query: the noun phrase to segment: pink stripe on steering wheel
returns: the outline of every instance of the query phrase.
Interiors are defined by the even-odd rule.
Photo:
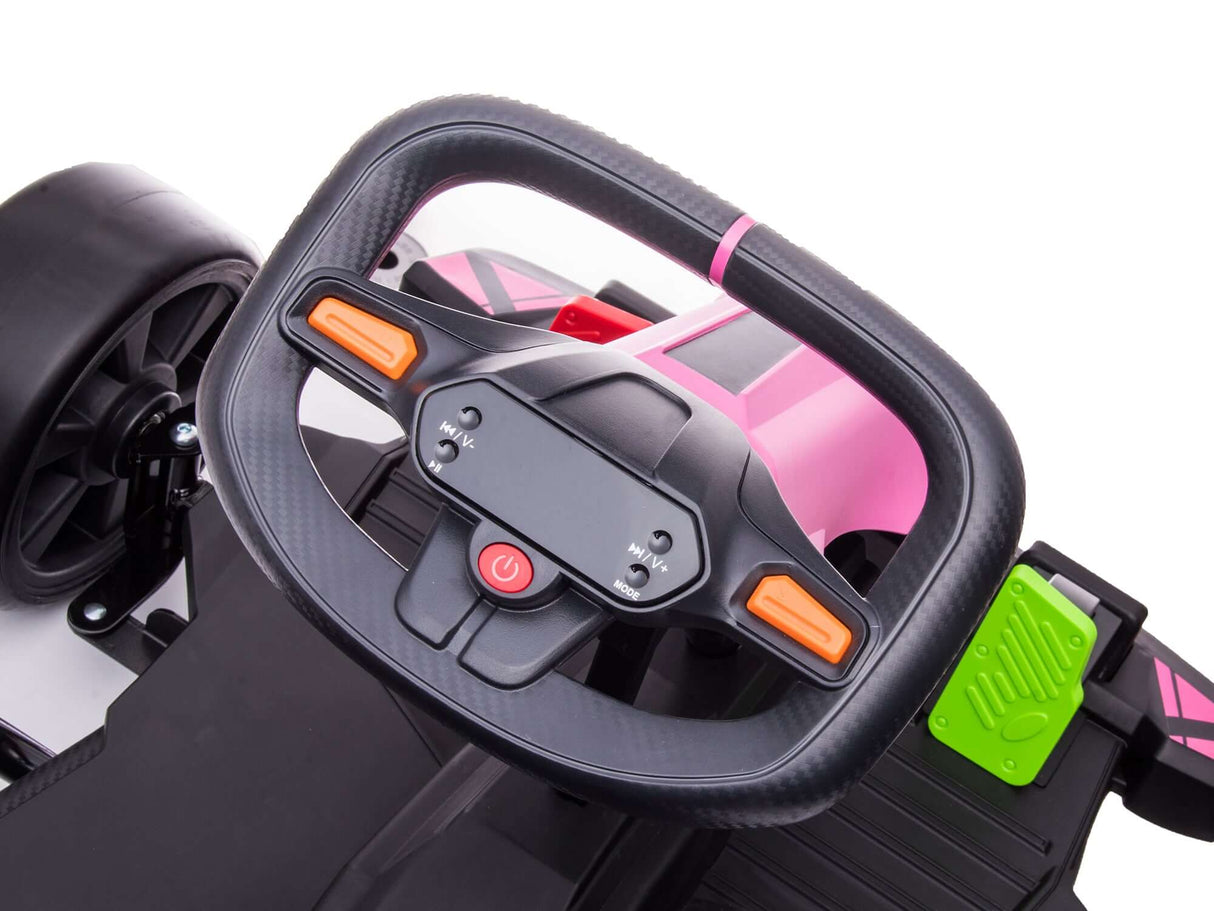
[[[709,272],[709,280],[720,288],[726,267],[740,241],[747,231],[756,224],[755,220],[747,215],[743,214],[730,226],[722,237],[714,255]]]

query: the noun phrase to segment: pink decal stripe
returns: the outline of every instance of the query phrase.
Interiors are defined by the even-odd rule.
[[[746,232],[756,224],[755,220],[749,216],[744,214],[737,219],[727,230],[723,236],[715,252],[709,271],[709,278],[712,283],[721,287],[725,270],[735,250]]]
[[[488,298],[478,278],[466,253],[460,252],[429,258],[426,262],[437,274],[470,300],[491,313],[493,312]]]
[[[1201,738],[1189,737],[1187,745],[1191,749],[1211,759],[1214,759],[1214,740],[1210,740]]]
[[[1176,678],[1181,714],[1183,718],[1206,723],[1214,723],[1214,702],[1177,673]]]
[[[509,298],[513,301],[527,300],[536,298],[569,297],[573,295],[564,294],[534,278],[525,275],[497,263],[492,263],[492,267]]]
[[[1159,688],[1166,717],[1179,717],[1179,710],[1177,702],[1177,695],[1170,668],[1159,659],[1155,657],[1155,666]]]

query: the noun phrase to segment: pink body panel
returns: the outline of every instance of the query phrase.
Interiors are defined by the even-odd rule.
[[[842,533],[866,528],[906,534],[920,514],[927,492],[927,471],[920,448],[903,423],[833,362],[805,345],[798,347],[736,395],[666,353],[672,349],[749,312],[745,307],[725,296],[709,306],[657,324],[611,343],[613,347],[629,352],[727,415],[744,430],[754,449],[771,472],[791,513],[819,550]]]
[[[488,299],[465,253],[460,252],[431,258],[426,262],[464,295],[477,304],[488,309]]]
[[[797,347],[736,395],[666,353],[672,349],[749,312],[747,308],[724,296],[711,305],[640,330],[609,344],[632,354],[724,413],[742,428],[757,454],[769,468],[792,514],[819,550],[843,533],[867,528],[906,534],[917,519],[926,497],[927,473],[920,448],[903,423],[830,360],[805,345]],[[494,262],[492,267],[514,310],[562,306],[568,296],[537,279]],[[495,309],[465,252],[429,258],[427,263],[467,297],[492,314]],[[756,222],[744,215],[731,226],[718,247],[709,273],[718,284],[739,242]]]
[[[566,300],[568,296],[536,279],[513,270],[494,262],[493,269],[507,294],[515,304],[517,310],[558,306]]]
[[[572,297],[569,293],[552,287],[533,277],[529,276],[496,262],[488,262],[490,267],[509,300],[509,309],[520,311],[559,307]],[[465,296],[489,313],[494,314],[498,308],[494,306],[474,269],[467,253],[458,252],[426,259],[427,264]]]

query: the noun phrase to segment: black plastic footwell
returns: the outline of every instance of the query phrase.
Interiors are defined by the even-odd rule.
[[[1121,741],[1080,715],[1036,783],[1021,789],[1002,783],[931,738],[921,720],[910,727],[868,776],[831,810],[796,826],[734,833],[699,887],[688,911],[780,911],[784,909],[972,911],[1037,908],[1055,911],[1083,908],[1072,891],[1083,848],[1123,747]]]
[[[636,819],[570,799],[476,750],[355,666],[290,608],[246,555],[212,494],[189,511],[187,540],[193,620],[176,641],[110,709],[105,728],[23,776],[0,795],[0,906],[7,911],[70,909],[320,909],[334,911],[422,908],[548,911],[789,911],[793,909],[963,911],[1078,911],[1073,885],[1086,840],[1105,793],[1127,791],[1127,805],[1179,830],[1208,837],[1208,808],[1185,808],[1177,793],[1205,796],[1206,789],[1176,790],[1182,767],[1156,761],[1160,774],[1126,777],[1136,755],[1181,750],[1147,711],[1109,710],[1110,699],[1149,694],[1156,655],[1193,680],[1189,667],[1147,639],[1107,690],[1096,684],[1037,781],[1023,789],[1006,785],[933,739],[919,718],[862,782],[827,813],[785,829],[709,833]],[[307,432],[309,451],[337,500],[406,563],[433,514],[394,449]],[[653,710],[704,718],[759,672],[741,656],[713,660],[667,636],[657,649],[639,701]],[[1125,721],[1116,734],[1092,719],[1099,713]]]
[[[104,730],[0,792],[0,906],[9,911],[72,909],[304,909],[312,907],[342,867],[436,772],[449,749],[418,711],[400,702],[323,638],[282,599],[242,548],[212,493],[190,511],[191,597],[198,600],[196,617],[169,650],[110,707]],[[370,462],[352,473],[355,484],[370,470]]]

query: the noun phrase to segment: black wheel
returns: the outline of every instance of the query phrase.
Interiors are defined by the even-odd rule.
[[[121,555],[127,448],[134,432],[156,413],[193,401],[203,365],[230,313],[255,273],[260,258],[251,242],[177,192],[134,167],[88,163],[47,177],[24,189],[0,207],[0,522],[0,597],[35,603],[55,599],[92,581]]]

